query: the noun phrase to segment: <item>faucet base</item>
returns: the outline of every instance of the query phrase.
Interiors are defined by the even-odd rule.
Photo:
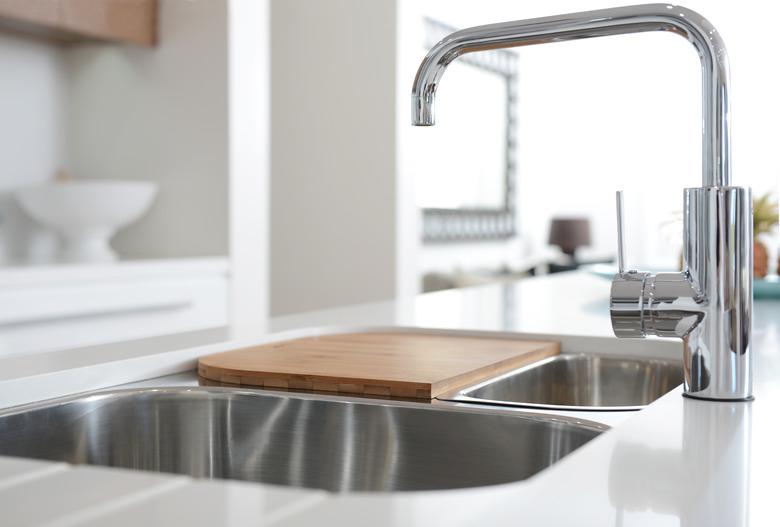
[[[698,400],[714,402],[732,403],[737,402],[752,402],[755,398],[753,395],[743,398],[726,399],[722,398],[714,398],[702,397],[683,392],[683,397],[688,398],[694,400]]]

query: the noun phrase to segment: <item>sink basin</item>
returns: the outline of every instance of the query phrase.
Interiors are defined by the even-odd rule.
[[[37,404],[0,413],[0,455],[21,456],[60,461],[183,474],[207,478],[221,478],[340,491],[378,491],[444,489],[480,486],[523,480],[548,467],[603,432],[608,427],[570,418],[496,410],[442,409],[443,405],[415,403],[367,403],[214,388],[148,388],[100,393]]]
[[[530,365],[442,398],[448,400],[541,408],[557,410],[599,410],[608,411],[641,409],[683,383],[682,363],[677,361],[611,357],[585,354],[562,354]]]

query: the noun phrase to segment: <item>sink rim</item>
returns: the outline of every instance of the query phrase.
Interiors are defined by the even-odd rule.
[[[288,392],[265,389],[245,389],[230,387],[208,386],[152,386],[148,387],[119,388],[115,387],[74,394],[0,409],[0,419],[32,411],[51,408],[75,402],[92,399],[106,399],[131,397],[157,393],[170,395],[182,393],[191,393],[198,397],[207,397],[211,394],[225,394],[282,399],[286,398],[323,401],[347,405],[352,405],[401,407],[424,411],[465,413],[499,415],[534,421],[552,422],[564,425],[588,429],[601,435],[611,429],[609,425],[583,418],[551,413],[525,412],[518,408],[505,405],[497,405],[481,404],[477,406],[457,404],[464,401],[442,401],[434,399],[429,402],[418,402],[403,400],[362,398],[339,395],[328,395],[320,393]]]
[[[498,400],[475,397],[468,394],[484,387],[533,369],[539,368],[555,361],[564,360],[573,360],[580,357],[593,357],[651,363],[665,363],[682,362],[664,358],[641,358],[637,356],[590,353],[565,352],[558,355],[543,359],[469,386],[458,389],[439,396],[439,400],[490,406],[536,409],[555,411],[602,412],[634,412],[644,409],[680,386],[676,386],[647,405],[599,406],[561,405],[529,402]]]

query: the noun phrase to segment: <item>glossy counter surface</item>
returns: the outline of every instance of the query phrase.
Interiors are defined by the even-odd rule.
[[[339,494],[238,482],[198,481],[182,477],[7,458],[0,459],[0,506],[4,512],[3,525],[376,525],[380,526],[565,525],[731,526],[772,525],[776,522],[774,481],[780,464],[778,409],[780,405],[780,301],[761,301],[755,304],[755,401],[748,403],[715,403],[684,399],[679,388],[622,422],[550,468],[525,481],[475,489],[380,494]],[[599,336],[610,335],[607,301],[609,281],[576,273],[529,280],[508,286],[493,286],[424,295],[414,300],[373,304],[282,318],[271,321],[271,332],[313,327],[375,325]],[[225,330],[137,343],[78,350],[66,357],[39,357],[0,365],[0,400],[17,404],[33,400],[31,393],[55,395],[95,389],[189,369],[197,356],[261,338],[246,333],[235,335]]]

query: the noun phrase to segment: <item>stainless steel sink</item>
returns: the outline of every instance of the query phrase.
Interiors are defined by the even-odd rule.
[[[443,397],[445,400],[531,407],[555,410],[601,410],[608,411],[641,409],[683,383],[682,363],[676,361],[621,358],[584,354],[563,354],[530,365],[501,376]]]
[[[381,491],[461,488],[511,482],[529,478],[586,443],[608,428],[588,421],[512,411],[462,409],[416,403],[371,403],[214,388],[144,388],[77,396],[0,412],[0,455],[21,456],[51,460],[192,475],[196,477],[232,479],[340,491]]]

